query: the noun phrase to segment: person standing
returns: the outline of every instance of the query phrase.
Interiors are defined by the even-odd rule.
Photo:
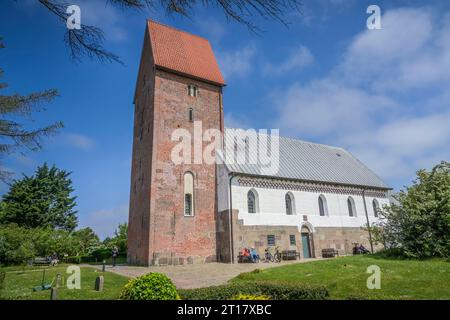
[[[112,250],[112,266],[114,267],[116,266],[116,262],[117,258],[119,252],[117,246],[114,246]]]

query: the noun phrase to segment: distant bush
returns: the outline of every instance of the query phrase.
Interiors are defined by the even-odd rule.
[[[329,295],[328,290],[323,286],[315,286],[300,284],[277,282],[245,282],[240,282],[195,289],[182,289],[178,291],[182,299],[191,300],[229,300],[240,295],[267,296],[274,300],[325,300]]]
[[[101,248],[103,249],[99,249],[92,251],[90,255],[94,260],[101,261],[105,260],[111,257],[112,254],[111,249],[107,248]]]
[[[373,254],[373,257],[377,258],[388,259],[412,259],[405,252],[402,248],[392,248],[388,249],[384,249],[377,252]]]
[[[121,293],[120,298],[124,300],[174,300],[178,299],[178,295],[177,290],[170,279],[166,275],[159,273],[150,273],[131,280],[126,284]]]
[[[95,261],[95,258],[86,258],[87,252],[83,251],[84,244],[85,240],[78,238],[82,235],[80,230],[72,233],[64,230],[57,230],[38,228],[28,228],[19,226],[15,224],[10,224],[6,225],[0,225],[0,263],[7,265],[22,264],[27,262],[36,257],[46,257],[56,253],[60,259],[65,261],[69,258],[62,258],[68,255],[70,260],[66,262],[75,263],[86,262],[83,258]]]

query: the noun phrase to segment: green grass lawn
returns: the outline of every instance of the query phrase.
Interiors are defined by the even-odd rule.
[[[325,285],[329,290],[331,299],[350,299],[354,298],[373,299],[450,299],[450,262],[438,259],[422,261],[414,260],[390,260],[367,256],[351,256],[331,259],[314,261],[307,263],[289,265],[263,270],[257,273],[244,273],[230,281],[250,281],[275,280],[310,284]],[[369,265],[378,265],[381,270],[381,289],[368,289],[366,283],[370,274],[366,273]]]
[[[46,267],[45,283],[51,283],[59,272],[63,278],[63,283],[58,292],[58,299],[63,300],[75,300],[112,299],[118,299],[120,295],[120,291],[127,282],[128,278],[109,272],[104,272],[104,289],[101,293],[94,290],[95,278],[103,273],[102,272],[90,267],[81,267],[81,289],[68,289],[65,285],[67,278],[71,275],[66,273],[67,265],[61,265],[54,267]],[[0,299],[50,299],[50,290],[33,292],[33,287],[40,285],[42,281],[43,267],[16,267],[8,267],[0,268],[0,272],[5,270],[6,274],[3,288],[0,292]]]

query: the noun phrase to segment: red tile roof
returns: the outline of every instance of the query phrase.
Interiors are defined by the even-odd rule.
[[[167,26],[154,21],[148,20],[148,25],[152,50],[156,66],[205,80],[220,85],[226,85],[209,42],[207,39]]]

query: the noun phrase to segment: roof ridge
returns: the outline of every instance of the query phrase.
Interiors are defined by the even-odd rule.
[[[313,142],[291,137],[283,136],[279,135],[280,138],[305,143],[321,146],[342,150],[348,153],[349,153],[347,150],[341,147],[329,145],[321,143]],[[225,127],[225,129],[237,129],[246,131],[248,129],[238,128]],[[263,134],[265,133],[257,133],[259,134]],[[267,135],[269,135],[270,134],[265,134]],[[256,130],[255,128],[254,130]]]
[[[176,31],[184,33],[189,35],[194,36],[201,39],[206,41],[209,43],[210,43],[208,39],[206,38],[193,33],[191,33],[187,31],[183,30],[161,22],[151,19],[147,19],[147,23],[150,22],[152,22],[168,28]]]

